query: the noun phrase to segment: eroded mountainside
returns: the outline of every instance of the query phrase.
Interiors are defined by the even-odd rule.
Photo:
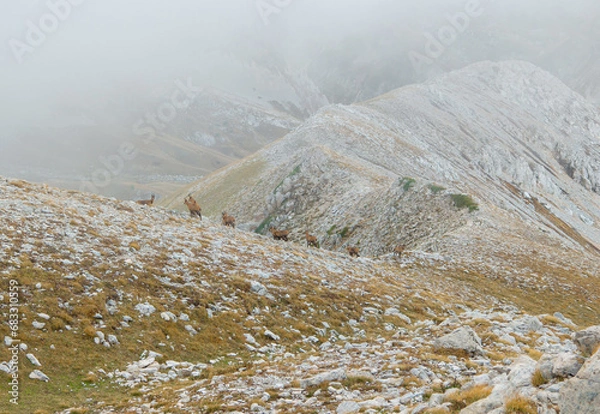
[[[306,229],[318,235],[323,246],[338,251],[349,245],[359,245],[368,256],[388,253],[398,244],[439,252],[463,251],[462,240],[476,240],[495,251],[511,251],[525,245],[540,250],[575,249],[597,254],[600,244],[600,114],[595,107],[548,73],[525,62],[483,62],[423,84],[406,87],[361,104],[325,108],[283,139],[242,161],[202,180],[167,200],[164,205],[180,208],[183,196],[192,192],[210,214],[215,215],[225,210],[236,216],[244,228],[265,233],[270,226],[291,229],[293,238],[301,240]]]
[[[0,399],[0,411],[15,413],[202,413],[219,412],[310,413],[399,412],[484,412],[518,403],[545,413],[582,413],[598,405],[584,397],[597,383],[598,354],[590,359],[600,340],[598,328],[581,332],[581,327],[600,323],[600,285],[596,258],[573,249],[536,251],[518,244],[512,253],[504,251],[491,262],[483,255],[433,254],[411,249],[401,257],[358,258],[292,243],[277,242],[260,235],[226,227],[209,220],[191,219],[188,214],[13,180],[0,179],[0,229],[1,315],[0,377],[9,380],[13,347],[18,350],[19,406]],[[9,286],[18,285],[19,335],[12,337],[9,325]],[[461,242],[466,251],[482,245],[482,240],[464,235]]]

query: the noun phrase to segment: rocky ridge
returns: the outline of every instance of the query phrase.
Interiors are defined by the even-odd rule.
[[[319,235],[321,244],[331,250],[343,250],[345,246],[359,244],[366,255],[374,256],[389,253],[398,243],[429,251],[450,252],[459,238],[490,240],[488,248],[510,250],[518,237],[518,245],[537,244],[540,251],[550,244],[560,249],[584,250],[591,254],[600,253],[600,140],[600,115],[595,107],[548,73],[525,62],[482,62],[422,84],[406,87],[361,104],[327,107],[283,139],[259,152],[192,185],[163,202],[167,207],[181,208],[182,195],[192,192],[211,215],[225,210],[236,216],[245,229],[265,233],[270,225],[291,229],[293,238],[300,241],[305,229]]]

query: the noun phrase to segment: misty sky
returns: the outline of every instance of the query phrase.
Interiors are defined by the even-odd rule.
[[[356,19],[374,6],[378,1],[351,2],[347,1],[314,2],[309,8],[307,0],[293,2],[278,15],[272,14],[266,27],[257,9],[255,0],[230,0],[224,1],[190,0],[168,1],[146,0],[85,0],[81,5],[73,6],[68,18],[32,52],[23,53],[23,63],[17,64],[9,39],[24,40],[28,21],[36,22],[49,11],[46,0],[3,3],[0,18],[0,36],[4,39],[0,62],[3,114],[21,112],[17,118],[13,116],[0,118],[13,122],[28,114],[30,105],[43,112],[45,104],[64,98],[92,97],[106,88],[121,87],[128,84],[138,84],[143,87],[151,87],[152,83],[200,72],[206,73],[205,81],[209,83],[214,64],[207,57],[211,51],[222,51],[250,38],[269,44],[295,44],[295,33],[302,29],[304,37],[320,27],[327,31],[342,30],[346,30],[355,24]],[[292,21],[292,13],[306,13],[308,18]]]
[[[386,42],[386,33],[395,33],[396,37],[387,39],[389,54],[360,56],[362,66],[368,73],[371,62],[382,67],[388,57],[406,61],[406,48],[423,48],[425,32],[434,32],[447,22],[447,16],[462,11],[473,1],[490,10],[475,24],[493,26],[494,18],[501,18],[535,34],[541,28],[557,33],[557,39],[568,39],[575,34],[564,26],[580,19],[585,30],[585,20],[598,16],[598,0],[424,0],[173,0],[19,0],[1,2],[0,11],[0,151],[6,150],[21,128],[42,128],[104,122],[103,118],[127,111],[163,96],[176,79],[192,78],[197,86],[213,86],[241,96],[262,95],[267,99],[284,101],[291,91],[268,77],[258,78],[260,71],[286,69],[301,72],[319,59],[326,62],[329,52],[348,39],[365,39],[372,42],[371,33],[379,33],[377,41]],[[43,22],[53,24],[48,18],[53,7],[66,15],[43,40],[21,53],[22,63],[15,54],[15,44],[24,45],[32,24],[37,31]],[[260,5],[273,5],[278,12],[261,16]],[[496,55],[502,58],[511,57],[511,50],[505,48]],[[583,45],[576,58],[586,59],[587,47]],[[495,57],[493,51],[476,52],[476,56]],[[510,25],[502,30],[507,40],[512,37]],[[411,72],[411,68],[397,66],[399,71]],[[256,61],[261,61],[264,67],[255,70]],[[80,3],[65,10],[67,2]]]
[[[0,55],[1,121],[3,126],[51,118],[57,110],[69,111],[70,106],[109,92],[113,88],[131,88],[150,89],[157,84],[179,77],[186,77],[193,73],[198,82],[219,84],[219,61],[227,50],[244,47],[254,54],[261,48],[278,48],[290,62],[302,64],[304,49],[320,43],[333,43],[343,37],[383,25],[420,24],[424,27],[439,24],[445,12],[464,8],[465,0],[431,0],[418,2],[397,0],[288,0],[289,5],[281,8],[281,13],[269,15],[269,26],[265,25],[257,9],[260,0],[176,0],[77,0],[83,4],[73,6],[65,21],[60,22],[57,30],[32,52],[23,54],[23,63],[18,64],[10,45],[9,40],[23,41],[28,28],[28,21],[37,22],[49,12],[48,0],[20,0],[16,2],[2,2],[0,17],[0,36],[3,40]],[[555,7],[558,14],[566,12],[553,4],[562,4],[556,1],[531,0],[518,8]],[[580,2],[563,2],[563,9],[576,8]],[[68,0],[49,0],[58,5]]]

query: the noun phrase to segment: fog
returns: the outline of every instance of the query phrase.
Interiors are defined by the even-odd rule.
[[[0,62],[0,175],[21,174],[30,179],[53,181],[53,173],[64,175],[60,184],[73,187],[77,179],[64,180],[65,166],[76,157],[78,162],[67,174],[84,174],[93,168],[97,151],[113,152],[131,133],[131,125],[143,112],[169,94],[175,81],[190,79],[197,88],[211,87],[252,101],[290,103],[300,110],[293,115],[302,119],[329,103],[353,103],[482,59],[526,59],[546,68],[592,100],[600,97],[600,81],[589,80],[597,67],[599,31],[594,26],[600,11],[597,1],[495,0],[269,0],[179,0],[171,2],[155,0],[21,0],[0,5],[0,37],[3,41]],[[428,44],[442,28],[452,26],[452,17],[458,26],[438,57],[427,56]],[[70,127],[97,127],[92,143]],[[458,14],[469,17],[460,21]],[[42,173],[32,174],[37,167]]]
[[[287,50],[287,43],[302,47],[301,43],[315,41],[321,37],[314,32],[348,34],[375,2],[347,2],[335,1],[323,6],[316,2],[311,6],[291,4],[277,16],[265,11],[270,25],[265,25],[254,0],[230,0],[219,2],[202,0],[150,1],[87,0],[76,6],[66,0],[20,2],[2,5],[3,12],[0,18],[0,33],[4,41],[0,75],[3,94],[1,112],[3,125],[17,125],[34,121],[52,122],[58,110],[70,110],[73,104],[85,106],[98,97],[104,98],[106,94],[123,92],[123,88],[143,93],[164,82],[193,74],[197,82],[222,86],[232,79],[220,79],[220,72],[213,59],[221,59],[235,52],[239,59],[250,58],[268,47],[295,57],[293,51]],[[29,47],[26,37],[30,21],[40,28],[40,19],[50,13],[49,3],[60,5],[66,16],[65,20],[37,46]],[[16,40],[28,46],[12,46],[9,40]],[[292,17],[293,13],[302,13],[306,18]],[[248,50],[237,50],[241,42]]]

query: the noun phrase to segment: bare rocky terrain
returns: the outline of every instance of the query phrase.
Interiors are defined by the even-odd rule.
[[[596,255],[600,246],[600,115],[595,107],[548,73],[525,62],[483,62],[423,84],[403,88],[361,104],[325,108],[286,137],[238,163],[227,167],[162,201],[164,205],[180,209],[183,196],[193,193],[211,216],[226,210],[236,217],[243,228],[265,234],[270,226],[290,229],[295,240],[302,240],[305,229],[319,236],[321,244],[329,249],[342,251],[348,245],[359,245],[366,254],[374,256],[390,253],[397,243],[430,251],[451,251],[461,237],[469,246],[476,240],[494,250],[514,251],[528,245],[534,250],[545,251],[552,245],[557,251],[576,249]]]
[[[13,413],[172,413],[246,412],[343,413],[365,412],[438,413],[444,412],[505,413],[514,405],[533,413],[593,413],[597,404],[598,327],[582,332],[583,327],[600,323],[597,261],[574,248],[561,257],[520,252],[495,258],[497,264],[471,254],[453,255],[411,250],[399,258],[390,255],[356,258],[295,243],[285,243],[208,220],[191,219],[188,214],[3,178],[0,182],[0,259],[3,285],[0,360],[0,375],[6,379],[13,368],[10,347],[19,346],[20,405],[0,400],[0,410]],[[10,336],[8,291],[13,279],[19,283],[19,337]]]

